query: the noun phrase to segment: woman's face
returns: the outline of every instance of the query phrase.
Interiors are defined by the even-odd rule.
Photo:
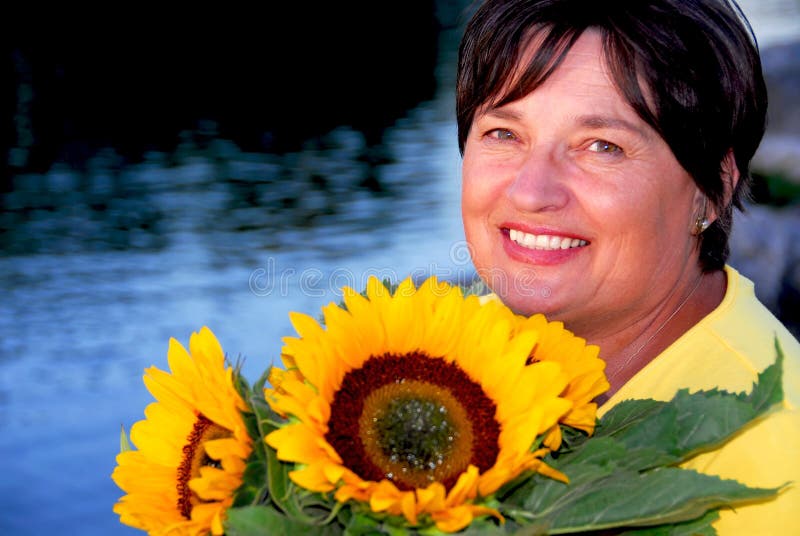
[[[521,314],[540,312],[561,320],[584,337],[621,329],[646,316],[691,274],[698,274],[696,240],[690,233],[702,199],[693,181],[677,161],[665,141],[637,115],[617,91],[604,64],[600,36],[589,30],[578,40],[561,65],[544,84],[526,97],[502,107],[477,110],[465,147],[463,163],[462,217],[476,269],[505,303]]]

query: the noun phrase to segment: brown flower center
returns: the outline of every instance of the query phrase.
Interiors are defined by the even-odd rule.
[[[178,510],[185,519],[191,519],[191,511],[194,505],[203,502],[189,487],[189,481],[200,474],[200,468],[204,466],[220,467],[219,462],[209,457],[203,445],[208,441],[232,436],[230,431],[214,423],[202,414],[198,414],[197,418],[182,450],[183,456],[177,471]]]
[[[472,379],[456,364],[417,352],[401,356],[388,354],[368,359],[362,367],[348,372],[332,401],[327,440],[342,458],[345,465],[365,480],[379,481],[385,478],[391,480],[401,489],[423,488],[436,481],[442,482],[448,490],[471,463],[484,472],[494,465],[499,451],[498,440],[500,429],[495,417],[496,405]]]

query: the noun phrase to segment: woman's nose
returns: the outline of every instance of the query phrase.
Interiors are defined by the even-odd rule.
[[[557,158],[552,155],[539,151],[533,151],[519,166],[513,179],[508,186],[506,193],[513,205],[519,210],[525,212],[535,212],[559,210],[568,204],[569,193],[565,179],[563,167],[559,165]]]

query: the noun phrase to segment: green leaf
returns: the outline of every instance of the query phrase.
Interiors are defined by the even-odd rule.
[[[125,430],[124,425],[121,425],[120,442],[120,453],[134,450],[129,441]]]
[[[765,412],[769,409],[783,400],[784,395],[783,391],[782,370],[784,358],[784,354],[776,335],[774,338],[774,344],[776,355],[776,359],[774,364],[768,367],[758,375],[757,382],[748,398],[750,399],[752,404],[759,409],[759,413]]]
[[[229,508],[226,513],[225,531],[226,536],[294,536],[300,534],[312,534],[324,536],[341,534],[341,528],[337,525],[312,526],[297,520],[292,519],[273,508],[264,506],[250,506],[241,508]]]
[[[243,474],[242,482],[241,486],[237,489],[232,506],[234,507],[247,506],[256,504],[262,500],[266,494],[267,471],[265,462],[257,457],[251,456]]]
[[[266,449],[268,448],[264,442],[265,435],[275,428],[269,421],[275,415],[264,399],[260,392],[253,392],[248,394],[246,399],[252,411],[241,414],[248,433],[253,442],[253,450],[247,461],[247,465],[243,478],[242,484],[235,493],[233,506],[237,507],[266,502],[270,499],[269,494],[269,477],[266,456]]]
[[[711,524],[719,518],[719,513],[715,510],[697,519],[688,522],[664,525],[639,529],[634,529],[622,532],[619,536],[715,536],[717,533]]]
[[[343,510],[340,519],[344,525],[344,536],[406,536],[411,535],[442,536],[446,534],[431,526],[425,526],[424,521],[418,526],[410,527],[404,517],[372,512],[367,509],[358,509],[354,508],[347,511]],[[479,534],[465,529],[459,533],[460,535],[473,534]],[[472,528],[475,522],[469,526]],[[480,534],[487,534],[482,532]]]
[[[270,497],[283,511],[288,512],[293,510],[289,495],[289,481],[287,465],[279,461],[276,453],[272,448],[266,447],[267,483]]]
[[[554,519],[551,525],[552,529],[587,530],[591,528],[604,528],[623,525],[634,526],[680,522],[697,518],[710,510],[724,505],[769,498],[776,493],[778,489],[761,489],[749,488],[738,482],[677,468],[660,468],[645,473],[626,475],[622,472],[616,472],[601,489],[592,490],[573,500],[573,507],[569,515],[563,512]],[[552,530],[553,534],[565,531]]]
[[[647,448],[629,450],[613,438],[604,438],[600,437],[591,439],[579,448],[554,460],[548,460],[549,465],[566,474],[571,482],[567,485],[552,479],[537,475],[523,483],[506,496],[500,495],[504,503],[518,506],[533,512],[542,512],[552,507],[554,503],[591,491],[616,474],[636,475],[639,470],[671,464],[676,458],[664,455],[655,449]]]
[[[502,534],[505,534],[517,526],[507,522],[502,526],[497,525],[498,522],[492,517],[483,517],[474,520],[467,528],[458,533],[459,536],[498,536]]]
[[[382,521],[364,513],[355,513],[349,520],[345,528],[344,533],[347,536],[362,536],[384,534],[384,533],[381,529]]]
[[[649,421],[663,409],[667,402],[656,401],[651,399],[632,399],[630,400],[624,400],[609,410],[598,423],[595,429],[594,437],[601,437],[608,436],[619,437],[626,433],[629,429],[638,427]]]
[[[271,367],[267,367],[258,379],[257,379],[252,388],[253,392],[257,393],[263,397],[263,390],[268,382]]]
[[[702,452],[717,448],[734,434],[766,413],[783,399],[781,372],[783,356],[776,338],[777,357],[775,363],[769,366],[760,374],[750,394],[741,393],[735,394],[717,389],[692,393],[681,389],[670,402],[659,402],[651,400],[633,400],[625,401],[614,407],[600,420],[596,429],[596,437],[612,436],[628,448],[652,447],[683,460]]]
[[[766,413],[782,399],[781,375],[782,353],[776,345],[778,355],[775,363],[761,373],[750,394],[732,394],[718,389],[693,393],[681,390],[671,401],[633,400],[624,402],[612,409],[598,424],[595,436],[587,439],[572,434],[566,449],[545,460],[551,466],[568,476],[570,483],[566,484],[538,475],[500,490],[496,496],[502,502],[501,510],[511,521],[523,525],[520,534],[555,534],[625,527],[649,527],[633,534],[683,534],[693,531],[703,534],[714,534],[710,522],[717,508],[772,498],[781,488],[770,489],[750,488],[741,483],[675,467],[682,461],[698,452],[718,446],[742,428]]]
[[[237,360],[235,364],[233,364],[233,378],[232,378],[234,387],[242,398],[246,401],[249,397],[249,393],[251,392],[250,387],[246,379],[241,370],[245,360],[240,356]],[[230,363],[230,360],[226,357],[226,361]]]
[[[267,484],[270,500],[291,518],[308,525],[318,525],[331,514],[335,507],[335,501],[326,498],[319,494],[310,492],[299,488],[288,477],[289,470],[295,465],[282,462],[277,458],[277,454],[272,448],[266,447]]]
[[[560,425],[562,436],[562,443],[559,451],[570,451],[582,444],[590,437],[586,432],[570,427],[571,426]]]
[[[538,476],[533,478],[547,490],[537,490],[524,505],[524,510],[511,510],[506,512],[518,521],[530,523],[532,528],[522,530],[523,534],[560,534],[625,526],[636,526],[670,524],[693,520],[718,507],[772,497],[778,490],[750,488],[732,480],[726,480],[685,469],[666,467],[642,473],[618,468],[604,471],[596,466],[576,466],[576,478],[568,485],[560,484],[560,488]]]
[[[643,470],[653,467],[668,465],[675,462],[676,458],[664,454],[657,449],[651,447],[629,448],[614,438],[604,437],[597,437],[588,441],[579,449],[575,450],[572,455],[561,457],[550,464],[559,469],[570,473],[579,471],[573,468],[579,466],[592,465],[605,468],[608,473],[621,469]],[[580,479],[580,475],[576,474],[575,478]]]
[[[465,285],[460,285],[464,296],[468,296],[473,295],[481,296],[489,294],[491,290],[482,279],[477,278],[470,283]]]

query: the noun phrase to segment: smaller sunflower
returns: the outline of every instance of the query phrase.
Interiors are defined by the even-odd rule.
[[[332,303],[324,309],[324,328],[311,317],[295,312],[290,318],[300,338],[286,337],[282,354],[285,370],[273,368],[265,395],[271,407],[288,421],[265,438],[268,445],[276,449],[278,459],[296,464],[289,477],[299,486],[317,492],[333,492],[338,502],[359,501],[373,511],[404,517],[409,526],[432,523],[440,530],[451,532],[464,528],[477,516],[492,515],[502,517],[484,501],[509,481],[529,470],[564,478],[541,463],[546,449],[533,449],[538,437],[552,429],[573,407],[572,401],[560,395],[567,390],[567,378],[558,360],[528,361],[540,334],[519,324],[501,302],[484,304],[475,296],[464,297],[460,289],[430,278],[417,289],[409,278],[400,284],[393,294],[374,277],[368,281],[366,296],[345,287],[344,308]]]
[[[252,450],[252,442],[240,413],[249,410],[234,386],[232,367],[226,367],[222,349],[212,332],[205,327],[190,337],[190,353],[175,339],[170,340],[168,358],[171,374],[152,366],[145,371],[144,382],[157,401],[149,404],[145,410],[146,419],[135,423],[131,430],[131,441],[139,449],[119,453],[112,479],[126,494],[113,506],[122,523],[145,530],[152,535],[173,535],[224,534],[222,523],[226,509],[232,504],[234,493],[241,484],[245,463]]]

